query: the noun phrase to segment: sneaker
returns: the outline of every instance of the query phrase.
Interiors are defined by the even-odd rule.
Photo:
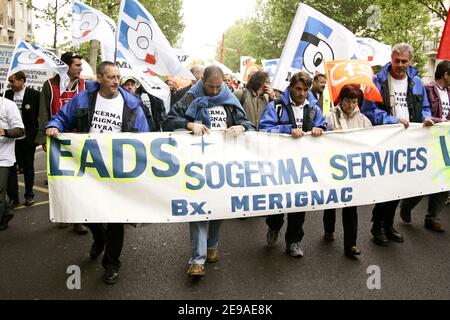
[[[201,277],[205,275],[204,265],[196,264],[192,264],[189,268],[187,272],[187,275],[190,277]]]
[[[207,252],[207,257],[206,261],[210,263],[213,263],[218,261],[219,259],[219,254],[217,249],[208,249]]]
[[[112,268],[107,268],[103,276],[103,282],[110,285],[114,284],[118,281],[119,277],[119,273],[118,269]]]
[[[278,241],[279,231],[277,230],[273,230],[269,229],[266,236],[266,241],[268,245],[273,245]]]
[[[425,221],[425,228],[436,232],[445,232],[445,230],[442,225],[438,222]]]
[[[81,235],[87,234],[88,233],[88,229],[84,226],[82,224],[78,224],[77,222],[77,224],[73,224],[73,227],[76,232]]]
[[[325,241],[334,241],[335,239],[334,233],[326,233],[325,231],[324,237]]]
[[[90,252],[90,256],[91,260],[94,260],[98,258],[102,253],[105,247],[105,243],[102,244],[95,241],[94,241],[91,247]]]
[[[401,207],[400,214],[401,219],[406,223],[411,223],[412,219],[411,218],[411,210]]]
[[[27,206],[32,206],[34,203],[34,199],[32,198],[26,198],[25,201],[24,205]]]
[[[293,243],[286,243],[286,253],[287,253],[294,257],[303,257],[304,253],[302,248],[301,247],[301,242],[297,242]]]
[[[344,249],[344,253],[347,257],[351,257],[352,258],[356,256],[361,254],[361,251],[355,246],[350,247],[352,248],[348,248]]]

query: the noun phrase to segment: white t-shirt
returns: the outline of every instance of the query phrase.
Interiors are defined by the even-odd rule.
[[[394,79],[391,75],[389,75],[392,85],[390,89],[391,91],[390,93],[394,100],[394,114],[397,118],[409,121],[410,120],[408,107],[407,100],[408,78],[401,80]]]
[[[24,127],[19,110],[14,102],[5,98],[3,100],[0,96],[0,128],[6,129],[19,128],[24,128]],[[16,161],[15,154],[15,139],[2,136],[0,138],[0,167],[9,167],[13,165]]]
[[[112,99],[108,99],[104,98],[98,93],[95,107],[95,111],[93,116],[92,123],[89,133],[116,133],[121,132],[122,128],[122,118],[123,114],[124,102],[122,95],[119,93],[116,97]]]
[[[447,119],[447,117],[450,112],[450,103],[449,99],[448,92],[447,90],[441,90],[438,86],[438,93],[439,91],[440,98],[442,105],[442,117],[443,119]]]
[[[227,115],[224,107],[222,106],[216,106],[208,109],[211,123],[211,130],[220,130],[227,129]]]
[[[295,121],[297,126],[297,128],[302,129],[303,125],[304,109],[305,106],[309,104],[309,102],[306,98],[302,105],[296,106],[293,100],[291,98],[291,104],[294,114]]]
[[[14,96],[13,99],[17,106],[20,111],[22,109],[22,105],[25,92],[25,87],[23,90],[18,92],[14,92]]]

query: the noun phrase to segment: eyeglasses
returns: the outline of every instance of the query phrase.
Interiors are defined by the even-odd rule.
[[[344,106],[348,106],[352,105],[354,106],[358,106],[358,100],[354,100],[344,99],[341,102],[341,104]]]

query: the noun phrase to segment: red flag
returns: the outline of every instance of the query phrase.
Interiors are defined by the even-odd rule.
[[[450,10],[449,10],[442,36],[440,45],[438,50],[437,57],[439,59],[450,60],[450,24],[449,20],[450,14]]]

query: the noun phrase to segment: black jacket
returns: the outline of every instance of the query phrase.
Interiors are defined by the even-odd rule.
[[[30,88],[26,88],[25,91],[22,104],[22,110],[21,114],[25,129],[26,139],[31,145],[34,144],[35,139],[39,128],[38,122],[39,110],[40,92],[36,90]],[[5,97],[13,102],[14,96],[14,91],[10,90],[6,90]]]

